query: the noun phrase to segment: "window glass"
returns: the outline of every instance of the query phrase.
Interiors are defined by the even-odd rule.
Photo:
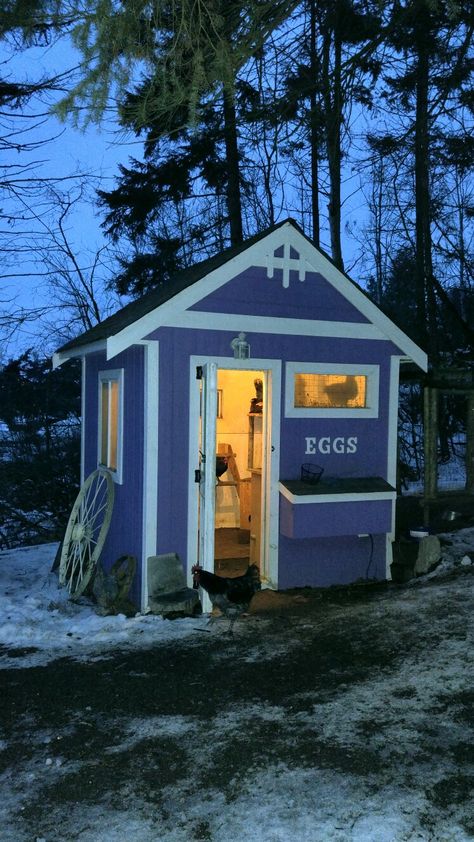
[[[111,470],[116,471],[117,467],[118,437],[118,424],[119,420],[118,415],[118,382],[116,381],[109,381],[109,437],[108,460],[108,466]]]
[[[100,443],[100,464],[107,466],[108,460],[108,440],[109,418],[109,385],[108,381],[103,381],[101,384],[101,420]]]
[[[367,404],[367,379],[365,375],[318,373],[308,373],[296,372],[294,382],[294,408],[365,408]]]
[[[98,463],[102,466],[107,468],[114,474],[114,478],[117,482],[121,482],[121,466],[122,404],[123,370],[105,371],[99,373],[99,422],[98,445]]]
[[[364,363],[298,362],[286,362],[285,397],[285,417],[294,418],[377,418],[379,411],[379,381],[380,369],[378,365]]]

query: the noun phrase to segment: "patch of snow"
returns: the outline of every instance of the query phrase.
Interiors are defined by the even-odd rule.
[[[444,810],[427,797],[427,790],[458,774],[454,749],[472,743],[474,732],[455,699],[472,692],[472,676],[474,577],[462,560],[474,551],[474,529],[443,535],[443,560],[434,571],[403,588],[390,589],[368,605],[355,603],[331,612],[333,626],[350,614],[360,628],[363,623],[369,647],[372,627],[385,626],[384,646],[390,666],[376,665],[363,679],[340,685],[334,693],[323,687],[300,694],[306,704],[293,710],[278,704],[230,704],[208,718],[206,733],[220,736],[217,740],[203,737],[200,717],[178,715],[122,716],[111,711],[100,718],[87,706],[61,727],[35,728],[29,714],[18,710],[18,725],[34,732],[28,752],[15,763],[15,775],[9,774],[7,761],[1,776],[0,842],[125,842],[188,842],[195,839],[231,842],[360,842],[467,842],[473,838],[462,824],[471,802],[454,799]],[[77,659],[105,658],[116,649],[138,648],[187,637],[206,627],[207,618],[167,621],[155,616],[99,617],[88,602],[72,603],[50,570],[57,546],[51,545],[0,552],[0,642],[3,646],[2,666],[10,668],[43,665],[63,655]],[[91,758],[68,758],[67,739],[79,725],[114,735],[104,747],[104,757],[120,759],[132,749],[140,758],[141,744],[164,738],[175,741],[188,759],[190,771],[160,790],[156,804],[132,787],[102,796],[100,803],[83,802],[51,803],[51,813],[33,836],[24,834],[16,820],[48,785],[67,783],[73,778],[88,780]],[[314,751],[314,758],[295,755],[294,764],[263,760],[256,753],[243,777],[231,770],[230,792],[219,788],[212,773],[222,752],[239,733],[274,725],[287,746],[305,738]],[[318,646],[318,624],[303,618],[292,625],[283,625],[276,648],[274,638],[250,641],[241,656],[246,663],[273,659],[273,650],[287,654],[301,644],[301,633],[309,633]],[[398,657],[399,635],[408,626],[417,645]],[[0,739],[0,758],[15,748],[6,739]],[[466,779],[474,778],[474,762],[465,766]],[[204,784],[195,786],[194,773],[202,770]],[[18,659],[14,650],[35,649]],[[155,786],[150,774],[146,775],[147,786]],[[333,762],[337,752],[342,764]]]
[[[151,614],[141,615],[128,619],[123,615],[103,617],[97,614],[92,603],[85,599],[72,603],[66,589],[59,586],[57,574],[51,572],[58,544],[49,544],[4,551],[0,552],[0,643],[7,651],[0,660],[0,668],[38,666],[63,656],[79,659],[103,658],[118,647],[144,647],[155,644],[157,640],[171,640],[183,638],[194,633],[196,628],[205,628],[207,617],[166,620]],[[15,650],[34,649],[20,658],[15,656]]]

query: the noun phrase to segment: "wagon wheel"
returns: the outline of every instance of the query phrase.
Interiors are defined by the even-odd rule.
[[[63,543],[59,569],[59,582],[67,587],[72,597],[79,597],[86,589],[98,560],[110,525],[114,496],[114,487],[112,478],[109,472],[99,468],[88,476],[81,488],[71,511]]]

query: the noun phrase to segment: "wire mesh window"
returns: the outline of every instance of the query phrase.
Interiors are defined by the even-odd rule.
[[[306,373],[296,372],[294,382],[294,408],[367,408],[367,375],[357,375]]]

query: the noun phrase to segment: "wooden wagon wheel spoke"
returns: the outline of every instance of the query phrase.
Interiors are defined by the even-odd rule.
[[[81,595],[85,590],[91,578],[103,547],[111,520],[114,495],[114,485],[109,471],[98,469],[88,476],[83,485],[73,506],[66,530],[61,556],[59,571],[59,582],[66,586],[73,598]]]

